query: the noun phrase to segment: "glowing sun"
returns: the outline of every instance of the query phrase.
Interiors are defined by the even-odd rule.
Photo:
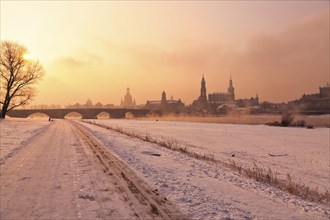
[[[31,55],[29,54],[24,54],[23,57],[23,59],[28,60],[32,59],[31,58]]]

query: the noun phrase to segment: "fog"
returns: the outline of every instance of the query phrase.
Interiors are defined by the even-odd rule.
[[[187,104],[191,103],[199,94],[201,75],[205,74],[207,92],[217,92],[226,91],[231,72],[237,98],[248,98],[258,93],[261,100],[267,100],[277,102],[287,101],[299,98],[302,94],[318,92],[318,87],[326,84],[329,79],[329,10],[323,10],[298,22],[291,24],[285,29],[279,33],[258,32],[251,35],[246,42],[244,47],[239,49],[234,46],[221,44],[221,39],[217,42],[182,42],[174,48],[169,49],[148,45],[133,45],[115,44],[103,39],[95,39],[92,43],[95,48],[74,50],[67,56],[56,59],[47,67],[48,76],[40,85],[40,100],[51,100],[55,103],[71,104],[77,102],[84,103],[88,98],[92,98],[94,102],[110,103],[118,105],[125,94],[126,87],[130,87],[132,95],[136,100],[138,104],[145,104],[146,100],[160,99],[162,90],[166,91],[169,97],[180,98]]]

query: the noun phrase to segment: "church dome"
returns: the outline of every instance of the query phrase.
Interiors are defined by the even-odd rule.
[[[124,103],[129,104],[131,104],[133,99],[132,98],[132,97],[128,91],[124,98]]]
[[[127,107],[131,106],[135,106],[135,100],[133,103],[133,99],[130,93],[130,89],[128,88],[127,87],[127,92],[125,96],[123,101],[121,102],[121,106]]]

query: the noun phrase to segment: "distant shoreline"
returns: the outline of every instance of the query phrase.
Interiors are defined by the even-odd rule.
[[[278,121],[281,119],[281,115],[244,115],[240,114],[236,115],[229,115],[231,114],[223,116],[191,116],[187,115],[181,116],[177,115],[155,116],[151,117],[141,118],[142,120],[146,120],[173,121],[196,122],[213,123],[239,124],[260,125],[264,124],[268,122]],[[315,127],[325,127],[330,128],[330,115],[294,115],[294,121],[299,120],[304,120],[307,124],[311,124]]]
[[[281,115],[264,114],[260,115],[236,114],[227,114],[229,115],[213,116],[202,116],[180,115],[172,115],[158,116],[138,117],[134,117],[130,119],[136,120],[157,121],[169,121],[188,122],[211,123],[237,124],[258,125],[263,125],[269,122],[280,121],[281,119]],[[294,121],[303,120],[307,123],[315,127],[321,127],[330,128],[330,114],[326,115],[294,115]],[[44,115],[35,115],[34,117],[22,118],[17,118],[17,119],[50,119]],[[73,117],[70,119],[81,119],[81,117]],[[16,119],[16,118],[7,117],[5,119]],[[109,118],[100,118],[100,120],[106,120]],[[114,117],[109,119],[115,119]]]

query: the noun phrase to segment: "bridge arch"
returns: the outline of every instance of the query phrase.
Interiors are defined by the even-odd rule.
[[[73,111],[68,113],[63,117],[66,119],[82,119],[83,117],[84,116],[80,113],[75,111]]]
[[[96,115],[97,120],[98,119],[110,119],[111,117],[110,113],[106,112],[107,111],[103,111],[99,113]]]
[[[41,118],[49,118],[50,116],[48,114],[40,112],[37,112],[33,113],[27,116],[26,118],[30,119]]]
[[[125,113],[125,117],[126,119],[130,119],[134,118],[134,114],[133,113],[128,111],[128,112]]]

